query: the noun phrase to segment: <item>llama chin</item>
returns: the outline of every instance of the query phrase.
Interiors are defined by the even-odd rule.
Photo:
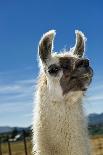
[[[66,51],[62,53],[52,53],[53,47],[53,43],[56,32],[52,30],[44,34],[39,43],[38,52],[39,50],[39,57],[41,62],[41,66],[42,70],[41,70],[38,82],[36,97],[35,101],[36,105],[33,120],[33,151],[34,155],[91,155],[91,152],[87,127],[87,123],[85,117],[82,101],[85,93],[90,84],[92,80],[93,75],[93,71],[91,67],[88,59],[84,57],[85,45],[86,39],[84,35],[81,31],[75,31],[76,35],[76,43],[74,47],[68,52]]]

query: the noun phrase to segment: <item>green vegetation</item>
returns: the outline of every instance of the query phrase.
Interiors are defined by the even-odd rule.
[[[91,136],[98,135],[103,135],[103,124],[98,124],[100,125],[91,125],[88,127],[89,133]]]

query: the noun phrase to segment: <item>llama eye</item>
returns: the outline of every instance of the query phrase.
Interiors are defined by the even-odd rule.
[[[57,74],[59,72],[60,68],[60,67],[54,64],[54,65],[49,66],[48,69],[49,74]]]

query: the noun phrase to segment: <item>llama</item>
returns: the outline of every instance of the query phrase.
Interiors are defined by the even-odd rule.
[[[50,30],[50,31],[43,35],[39,43],[38,52],[39,50],[40,66],[40,73],[37,87],[37,91],[35,96],[36,98],[35,102],[37,103],[35,108],[33,120],[33,154],[38,155],[90,155],[91,151],[89,141],[86,121],[82,103],[83,97],[88,87],[91,82],[93,74],[93,70],[90,66],[88,59],[84,57],[85,45],[86,39],[84,35],[81,31],[76,30],[76,41],[75,45],[69,52],[67,51],[59,53],[52,52],[53,48],[53,41],[56,33],[54,30]]]

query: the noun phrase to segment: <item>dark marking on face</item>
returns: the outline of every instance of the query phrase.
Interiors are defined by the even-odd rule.
[[[74,63],[74,59],[71,57],[61,57],[60,59],[59,57],[59,62],[63,72],[63,74],[65,77],[69,77],[71,73],[73,70]]]
[[[60,84],[62,88],[63,92],[63,96],[64,95],[70,91],[77,91],[79,90],[84,91],[88,88],[86,88],[90,83],[93,75],[93,71],[91,67],[89,65],[89,60],[87,59],[79,59],[73,58],[69,57],[71,58],[60,58],[60,64],[63,70],[63,75],[61,79],[60,80]]]
[[[89,67],[89,60],[87,59],[78,59],[75,65],[77,67],[75,68],[82,67]]]

